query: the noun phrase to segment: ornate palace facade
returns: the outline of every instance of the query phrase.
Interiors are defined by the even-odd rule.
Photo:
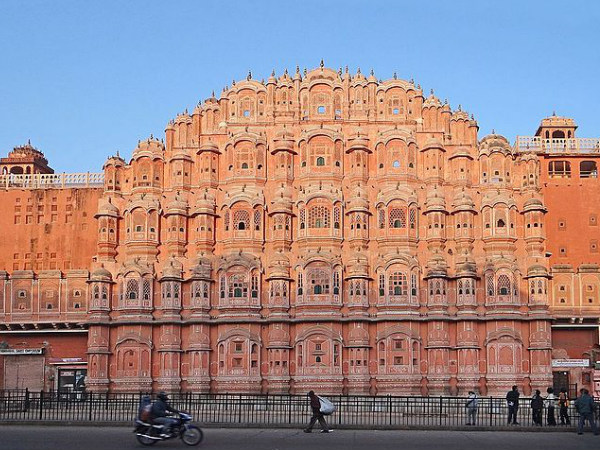
[[[140,142],[128,162],[116,155],[105,162],[103,189],[62,189],[81,192],[74,220],[87,224],[97,246],[91,250],[70,234],[64,244],[85,263],[67,268],[41,265],[39,271],[20,256],[1,278],[6,331],[16,330],[15,317],[34,326],[47,311],[31,302],[50,291],[39,286],[53,278],[64,290],[62,316],[52,319],[63,324],[83,310],[83,319],[72,320],[71,328],[87,329],[87,388],[100,391],[187,390],[198,392],[304,392],[311,389],[332,393],[463,394],[472,388],[486,394],[504,393],[515,382],[527,393],[552,384],[551,353],[550,279],[545,238],[545,207],[541,191],[539,154],[515,150],[503,136],[494,134],[479,139],[477,122],[459,107],[455,110],[411,82],[338,72],[323,67],[259,82],[249,77],[177,117],[167,125],[165,141],[152,137]],[[73,301],[74,290],[64,280],[79,287],[80,303]]]

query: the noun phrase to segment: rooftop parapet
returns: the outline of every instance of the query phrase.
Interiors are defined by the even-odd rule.
[[[543,138],[539,136],[517,136],[513,151],[521,153],[531,152],[535,153],[558,154],[592,154],[596,153],[600,154],[600,138]]]
[[[0,175],[0,189],[59,189],[79,187],[102,187],[104,182],[104,173],[93,173],[88,172],[84,173],[70,173],[48,174],[12,174]]]

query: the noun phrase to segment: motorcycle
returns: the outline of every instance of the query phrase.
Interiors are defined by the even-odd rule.
[[[139,418],[135,420],[135,429],[136,437],[139,443],[146,446],[150,446],[159,441],[167,440],[179,437],[186,445],[193,446],[199,445],[203,438],[203,431],[198,427],[191,424],[192,416],[186,413],[180,412],[173,417],[179,422],[170,426],[170,435],[164,436],[163,430],[165,426],[163,425],[150,423],[150,421],[144,421]]]

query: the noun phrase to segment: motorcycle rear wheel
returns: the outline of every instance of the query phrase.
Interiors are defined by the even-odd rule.
[[[159,439],[153,439],[143,436],[145,435],[136,434],[136,437],[139,443],[145,446],[151,446],[155,444],[158,440]]]
[[[186,445],[190,446],[194,446],[199,445],[203,438],[203,434],[202,430],[198,427],[193,425],[188,425],[181,434],[181,439]]]

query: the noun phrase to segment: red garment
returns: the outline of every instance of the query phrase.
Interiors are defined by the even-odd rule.
[[[321,404],[320,406],[320,402],[317,396],[315,395],[310,398],[310,402],[311,408],[318,410],[320,410]]]

